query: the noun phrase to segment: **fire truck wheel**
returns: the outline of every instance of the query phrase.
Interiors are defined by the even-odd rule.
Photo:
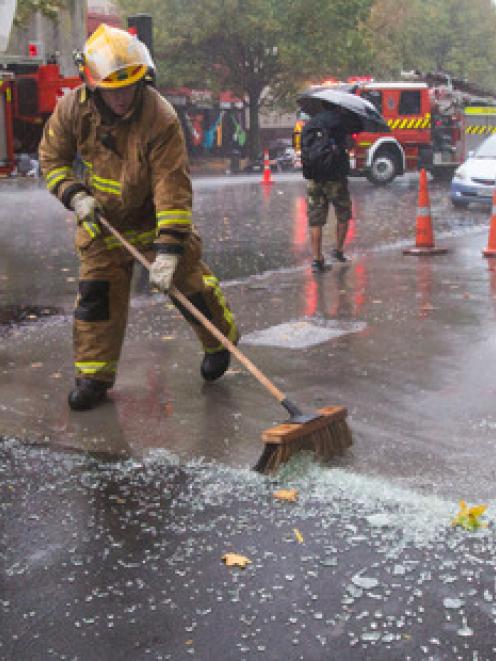
[[[397,158],[390,152],[383,152],[376,155],[367,174],[367,178],[375,185],[385,185],[392,181],[397,176],[399,169]]]

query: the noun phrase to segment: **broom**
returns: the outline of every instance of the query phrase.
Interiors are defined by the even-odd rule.
[[[248,370],[277,400],[286,409],[290,417],[286,422],[265,430],[262,434],[262,440],[265,444],[264,449],[253,470],[263,473],[271,473],[301,450],[313,450],[321,460],[326,461],[352,444],[351,432],[346,422],[347,411],[345,407],[339,406],[325,407],[311,413],[304,413],[292,402],[227,338],[179,291],[172,286],[168,294],[183,306],[245,366]],[[131,244],[101,215],[99,221],[130,253],[138,261],[149,271],[152,264]]]

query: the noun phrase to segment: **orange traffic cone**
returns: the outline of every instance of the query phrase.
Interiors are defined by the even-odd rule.
[[[269,152],[266,148],[264,151],[264,162],[263,177],[261,183],[264,184],[272,184],[271,175],[271,170],[270,163]]]
[[[492,203],[492,211],[490,221],[490,227],[488,240],[488,244],[485,250],[481,251],[484,257],[496,257],[496,187],[493,192]]]
[[[427,255],[446,254],[447,248],[435,248],[428,188],[426,170],[421,168],[419,182],[418,200],[416,224],[416,246],[402,250],[404,255]]]

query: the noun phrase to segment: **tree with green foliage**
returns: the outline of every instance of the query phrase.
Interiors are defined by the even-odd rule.
[[[39,12],[45,16],[54,19],[57,17],[59,9],[66,4],[65,0],[17,0],[17,4],[15,18],[15,23],[18,25],[25,25],[31,16],[37,12]]]
[[[443,71],[455,77],[466,78],[473,82],[496,89],[496,8],[491,0],[430,0],[412,0],[408,3],[400,4],[395,0],[376,0],[367,24],[367,37],[372,53],[372,63],[374,72],[381,77],[396,76],[402,70]]]
[[[247,100],[250,122],[250,154],[253,158],[259,151],[259,111],[262,103],[287,98],[308,81],[331,75],[347,74],[367,62],[359,26],[367,19],[372,0],[336,0],[325,2],[321,0],[118,0],[126,13],[145,12],[151,14],[154,22],[154,42],[159,84],[174,85],[206,86],[213,89],[229,89]],[[264,95],[268,88],[272,94],[269,98]]]

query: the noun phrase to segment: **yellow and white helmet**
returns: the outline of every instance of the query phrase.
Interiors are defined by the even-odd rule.
[[[87,40],[84,49],[84,73],[86,80],[91,88],[101,88],[114,89],[132,85],[144,77],[149,69],[154,69],[154,64],[146,45],[128,32],[102,23]]]

